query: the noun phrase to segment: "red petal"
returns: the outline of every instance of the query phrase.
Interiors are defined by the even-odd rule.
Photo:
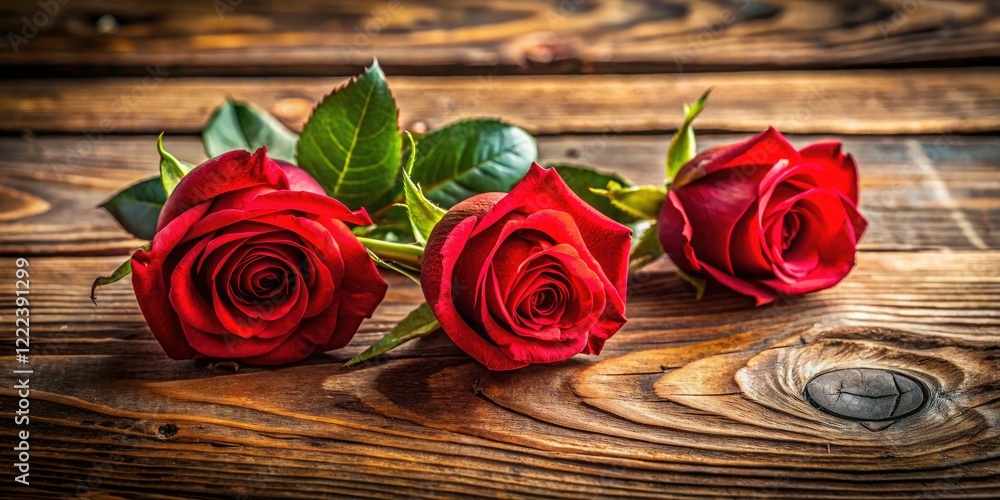
[[[176,187],[161,210],[157,227],[158,232],[175,218],[192,207],[226,193],[254,186],[264,185],[279,189],[288,189],[288,181],[279,166],[266,156],[266,148],[262,147],[252,154],[242,150],[231,151],[211,159],[200,165],[187,174]]]
[[[179,261],[170,274],[169,302],[181,320],[201,330],[218,334],[225,333],[228,329],[218,320],[214,310],[209,303],[210,298],[203,295],[202,291],[204,287],[194,282],[195,274],[192,270],[194,262],[198,259],[209,241],[202,240],[189,250]]]
[[[702,264],[706,273],[724,286],[738,293],[754,297],[756,306],[761,306],[772,302],[777,299],[777,293],[774,292],[771,287],[757,281],[751,280],[745,280],[731,275],[708,264]]]
[[[342,347],[348,343],[357,331],[363,320],[371,317],[374,311],[386,294],[388,285],[381,277],[374,263],[364,247],[347,226],[336,220],[323,221],[337,242],[346,274],[339,284],[337,295],[339,299],[339,312],[336,317],[336,324],[328,340],[316,349],[322,352]],[[329,329],[331,325],[317,320],[318,327]]]
[[[274,160],[281,168],[288,180],[290,191],[298,191],[307,192],[319,195],[326,196],[326,192],[318,182],[308,173],[304,170],[296,166],[281,160]]]
[[[662,206],[657,225],[658,237],[665,252],[677,267],[686,272],[696,273],[701,271],[701,265],[690,242],[693,234],[693,229],[683,207],[674,191],[670,191]]]
[[[305,192],[283,191],[274,191],[258,195],[247,208],[251,210],[291,210],[318,216],[331,218],[358,225],[369,225],[373,223],[364,208],[353,211],[337,200],[326,196]]]
[[[477,220],[475,216],[469,216],[456,223],[453,215],[448,222],[449,214],[439,224],[446,223],[445,229],[448,233],[439,233],[433,248],[430,244],[425,254],[431,258],[425,265],[423,275],[427,275],[422,281],[422,287],[426,298],[446,334],[464,351],[491,370],[510,370],[527,366],[527,363],[512,359],[491,343],[486,340],[469,325],[456,308],[453,300],[456,295],[466,295],[474,292],[470,289],[457,291],[452,289],[453,277],[452,273],[476,226]],[[431,240],[436,240],[433,233]],[[438,233],[439,227],[433,232]]]
[[[752,209],[758,200],[757,189],[760,179],[767,173],[767,169],[760,168],[753,171],[750,176],[736,175],[729,171],[718,171],[694,183],[671,190],[691,227],[690,246],[697,251],[698,259],[702,262],[707,262],[731,274],[735,273],[729,252],[731,239],[735,226]]]
[[[627,288],[628,261],[631,239],[631,230],[607,217],[580,199],[565,183],[555,169],[545,169],[534,162],[525,177],[483,217],[476,232],[481,232],[503,218],[509,213],[516,210],[529,214],[542,210],[552,210],[564,212],[573,219],[588,250],[610,281],[620,297],[625,297]]]
[[[156,234],[151,243],[151,249],[147,252],[139,250],[132,257],[132,282],[135,295],[144,317],[153,335],[159,342],[168,356],[174,359],[190,359],[196,355],[196,351],[190,346],[183,335],[179,318],[170,305],[169,296],[169,277],[164,275],[164,263],[177,244],[183,239],[187,231],[211,206],[206,202],[198,205],[176,217]]]
[[[840,191],[856,205],[859,198],[859,182],[858,167],[853,155],[842,152],[842,143],[834,141],[826,141],[813,144],[804,148],[800,152],[802,162],[814,162],[826,169],[829,174],[825,183]]]
[[[799,154],[781,133],[772,127],[746,140],[730,144],[713,147],[697,155],[680,169],[673,182],[673,189],[679,188],[720,170],[748,166],[763,166],[768,168],[781,160],[786,160],[793,165],[799,163]],[[745,177],[753,174],[755,168],[743,173],[739,169],[733,174]]]
[[[191,345],[196,347],[199,352],[206,357],[224,359],[237,359],[257,363],[267,364],[266,362],[249,361],[255,357],[260,357],[274,350],[284,342],[291,340],[294,336],[279,337],[264,339],[255,337],[244,338],[231,334],[213,334],[204,332],[186,323],[182,323],[184,336]],[[290,357],[274,361],[276,363],[297,361],[303,358],[294,358]]]

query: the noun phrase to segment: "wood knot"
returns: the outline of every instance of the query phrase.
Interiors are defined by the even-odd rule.
[[[177,434],[179,428],[174,424],[167,424],[159,426],[157,430],[157,436],[162,439],[167,439]]]
[[[807,382],[803,395],[811,405],[824,412],[844,419],[866,421],[878,421],[897,420],[913,414],[922,408],[927,398],[927,389],[918,381],[906,375],[888,370],[868,368],[855,368],[829,371],[815,376]]]

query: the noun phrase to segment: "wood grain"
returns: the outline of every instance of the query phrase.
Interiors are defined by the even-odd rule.
[[[1000,491],[1000,315],[1000,268],[993,252],[863,252],[851,277],[832,290],[755,309],[749,299],[713,289],[701,303],[664,261],[631,280],[628,325],[608,343],[604,355],[506,373],[487,373],[440,336],[419,340],[355,370],[337,369],[420,300],[416,285],[393,275],[388,299],[347,348],[293,367],[238,372],[165,358],[143,324],[127,282],[103,288],[96,307],[86,297],[93,274],[116,264],[117,258],[31,258],[33,332],[32,429],[33,491],[6,489],[15,494],[58,492],[73,494],[284,497],[355,496],[570,498],[586,497],[692,498],[741,496],[819,498],[993,497]],[[907,374],[935,390],[929,403],[914,415],[878,424],[839,419],[814,409],[801,394],[805,383],[816,373],[843,368],[888,369]],[[5,407],[14,402],[12,388],[0,388]],[[13,262],[0,260],[0,274],[11,275]],[[0,304],[12,303],[12,291],[0,289]],[[3,419],[0,435],[11,439],[10,421]]]
[[[996,2],[988,0],[610,0],[508,1],[378,0],[178,0],[164,3],[133,0],[10,0],[0,5],[0,33],[26,35],[27,41],[0,51],[0,273],[11,281],[0,287],[0,344],[14,344],[14,256],[30,260],[31,489],[0,481],[2,498],[772,498],[1000,498],[1000,47]],[[118,189],[156,173],[155,134],[166,129],[166,148],[185,161],[205,159],[197,134],[214,108],[227,96],[256,103],[299,130],[318,99],[375,57],[387,71],[405,129],[435,128],[466,117],[499,116],[539,135],[540,160],[595,165],[645,183],[660,183],[668,134],[680,124],[681,105],[715,85],[711,102],[697,124],[701,149],[776,125],[801,146],[820,139],[840,139],[861,164],[861,209],[870,221],[854,271],[836,288],[754,309],[752,300],[712,286],[700,303],[665,258],[629,277],[628,323],[597,356],[505,373],[489,373],[440,334],[422,338],[352,369],[339,366],[386,333],[423,299],[418,285],[392,273],[387,297],[346,348],[274,369],[167,359],[142,318],[128,280],[99,289],[96,306],[88,298],[93,277],[111,271],[139,244],[96,206]],[[0,385],[0,438],[8,460],[18,428],[7,413],[20,399],[11,383]],[[8,349],[0,357],[5,367],[19,366]]]
[[[965,137],[947,135],[909,139],[844,137],[845,148],[857,157],[862,169],[862,208],[871,223],[861,247],[868,250],[979,249],[1000,247],[1000,147],[995,137]],[[23,214],[0,225],[0,254],[75,254],[80,255],[125,254],[143,244],[120,229],[108,213],[95,207],[118,190],[157,173],[155,137],[110,137],[91,142],[82,137],[0,138],[0,185],[31,200],[42,200],[50,207],[43,213]],[[662,183],[662,161],[670,136],[601,135],[544,137],[539,140],[541,162],[575,162],[618,171],[639,183]],[[205,158],[198,138],[167,136],[166,147],[179,158],[198,163]],[[737,140],[739,136],[704,136],[701,147]],[[801,147],[820,138],[800,136],[793,141]],[[12,197],[8,203],[28,204]]]
[[[710,103],[697,122],[701,130],[759,131],[773,125],[786,133],[894,134],[949,134],[1000,131],[1000,68],[967,68],[947,70],[841,71],[635,75],[430,77],[393,77],[388,66],[390,86],[400,109],[400,124],[411,129],[418,122],[433,128],[466,117],[500,117],[537,134],[650,132],[674,130],[680,123],[682,103],[696,99],[706,88],[715,87]],[[173,78],[164,66],[157,75],[129,78],[73,80],[0,80],[0,117],[0,131],[84,132],[94,137],[123,133],[198,133],[213,110],[228,96],[254,103],[273,113],[295,129],[300,129],[318,99],[343,82],[345,78]]]
[[[458,6],[442,0],[320,1],[185,0],[169,2],[75,0],[64,5],[27,42],[0,52],[0,63],[16,74],[142,74],[147,64],[170,66],[177,74],[194,75],[312,75],[351,74],[376,56],[401,74],[605,72],[686,72],[690,71],[803,68],[824,69],[850,67],[956,64],[989,61],[1000,57],[1000,36],[993,5],[989,0],[835,2],[791,0],[742,1],[567,0],[559,2],[472,0]],[[6,1],[0,11],[0,31],[22,33],[25,17],[40,11],[36,0]]]

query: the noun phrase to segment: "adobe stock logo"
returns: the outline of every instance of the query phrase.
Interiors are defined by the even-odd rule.
[[[19,53],[19,47],[28,43],[32,39],[37,36],[41,28],[47,26],[69,0],[39,0],[38,5],[40,9],[31,15],[21,17],[22,25],[20,33],[8,32],[7,39],[11,46],[15,54]]]

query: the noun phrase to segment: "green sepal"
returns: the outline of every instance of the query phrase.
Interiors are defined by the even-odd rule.
[[[666,176],[668,185],[674,179],[681,167],[697,154],[695,134],[692,124],[705,107],[708,97],[713,89],[709,87],[696,102],[690,105],[684,104],[684,110],[685,116],[683,124],[673,136],[669,146],[666,161]]]
[[[593,189],[605,189],[610,182],[625,187],[633,187],[634,185],[630,180],[616,173],[607,173],[588,166],[569,164],[547,164],[546,167],[555,169],[570,189],[585,202],[603,214],[619,223],[630,226],[634,225],[639,219],[630,213],[616,207],[608,197],[595,193]]]
[[[625,187],[613,181],[608,183],[605,189],[590,188],[592,192],[609,199],[615,207],[637,218],[654,220],[658,218],[660,209],[666,197],[666,191],[662,188],[650,185]]]
[[[629,259],[629,271],[635,271],[652,262],[665,253],[659,240],[657,222],[653,220],[645,229],[641,230],[641,234],[633,238],[633,243]]]
[[[162,141],[164,133],[162,131],[157,140],[157,148],[160,158],[160,178],[166,195],[169,196],[183,177],[194,168],[194,165],[189,164],[178,159],[164,149]]]
[[[428,200],[418,185],[414,183],[410,176],[417,154],[417,148],[411,134],[406,132],[409,143],[409,158],[407,166],[403,170],[405,204],[410,222],[412,227],[414,236],[418,244],[425,245],[434,227],[441,219],[445,215],[446,211]]]

